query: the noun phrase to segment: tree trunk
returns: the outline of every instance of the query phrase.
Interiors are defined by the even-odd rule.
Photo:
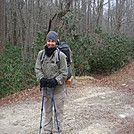
[[[91,8],[91,0],[88,0],[88,6],[87,19],[87,23],[88,31],[92,31],[92,16],[90,15],[92,15],[91,11],[92,13]]]
[[[108,34],[110,31],[110,11],[111,7],[110,6],[110,0],[108,0],[108,10],[107,23],[107,28]]]
[[[87,22],[86,17],[86,4],[88,4],[84,1],[82,1],[82,7],[81,11],[82,11],[81,24],[82,30],[85,31],[86,29]]]
[[[93,0],[93,8],[92,21],[93,19],[92,24],[92,28],[94,31],[96,24],[96,16],[95,11],[96,3],[95,5],[96,1],[97,0]]]
[[[70,10],[71,2],[72,4],[73,0],[66,0],[65,7],[64,9],[59,12],[57,12],[57,14],[53,27],[53,29],[60,29],[61,27],[62,21],[62,17],[66,15]]]
[[[101,27],[102,26],[102,22],[103,12],[103,4],[104,0],[98,0],[98,6],[97,4],[98,8],[97,16],[96,25],[97,27]]]
[[[116,3],[116,23],[115,32],[118,33],[119,33],[122,25],[122,21],[125,11],[124,10],[124,6],[125,0],[119,0],[121,1],[117,0]]]
[[[3,50],[5,45],[5,0],[0,0],[0,54]]]

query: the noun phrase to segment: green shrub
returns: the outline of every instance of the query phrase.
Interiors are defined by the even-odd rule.
[[[108,36],[107,34],[101,33],[92,35],[84,33],[83,34],[75,35],[71,36],[71,40],[69,40],[69,43],[73,52],[73,57],[75,70],[75,74],[78,75],[88,75],[92,73],[98,73],[109,74],[120,69],[121,68],[134,58],[134,40],[131,39],[121,35],[114,35]]]
[[[36,61],[31,62],[28,58],[26,61],[26,64],[23,64],[22,59],[21,52],[21,48],[15,46],[7,45],[3,53],[0,58],[1,67],[0,70],[0,98],[8,95],[13,93],[30,87],[35,84],[36,78],[35,80],[34,71],[34,62]]]

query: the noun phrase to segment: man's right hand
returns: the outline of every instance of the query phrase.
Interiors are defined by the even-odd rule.
[[[48,79],[46,78],[41,78],[40,81],[40,88],[47,87],[48,81]]]

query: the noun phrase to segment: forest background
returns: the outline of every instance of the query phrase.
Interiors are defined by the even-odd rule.
[[[18,91],[23,90],[37,84],[35,75],[34,71],[34,67],[38,51],[42,49],[45,44],[45,37],[47,33],[49,26],[49,22],[52,21],[52,25],[51,30],[54,30],[58,32],[60,41],[64,41],[68,43],[72,50],[73,56],[73,64],[74,68],[73,70],[74,76],[89,75],[96,73],[99,74],[108,75],[115,71],[117,71],[123,67],[134,59],[134,0],[0,0],[0,65],[1,63],[0,72],[0,98],[11,94]]]

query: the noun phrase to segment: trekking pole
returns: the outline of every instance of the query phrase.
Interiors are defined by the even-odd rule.
[[[42,124],[42,119],[43,111],[44,103],[44,99],[46,91],[46,87],[43,88],[42,97],[42,104],[40,117],[40,123],[39,134],[41,134]]]
[[[57,115],[56,110],[56,105],[54,100],[54,96],[53,89],[51,87],[50,89],[52,101],[54,108],[54,112],[57,126],[58,132],[58,134],[60,134],[60,129]]]

